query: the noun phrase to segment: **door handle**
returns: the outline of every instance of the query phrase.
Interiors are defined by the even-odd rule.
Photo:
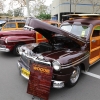
[[[96,40],[92,40],[92,42],[96,42]]]

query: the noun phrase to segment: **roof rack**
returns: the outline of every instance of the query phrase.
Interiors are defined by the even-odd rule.
[[[63,15],[64,17],[75,18],[73,19],[82,18],[93,18],[91,19],[95,18],[99,18],[100,20],[100,14],[66,14],[68,15]]]
[[[74,17],[100,17],[100,14],[68,14],[69,16]]]
[[[7,22],[11,22],[22,21],[23,22],[24,21],[25,23],[26,17],[14,17],[4,16],[0,16],[0,20],[7,21]]]

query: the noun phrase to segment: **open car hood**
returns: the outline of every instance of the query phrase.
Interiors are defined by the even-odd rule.
[[[65,31],[61,29],[54,26],[48,24],[44,22],[43,22],[40,20],[33,18],[28,18],[26,21],[26,22],[25,26],[33,29],[41,34],[50,41],[52,41],[52,37],[55,35],[62,35],[70,38],[82,46],[87,42],[83,39],[81,38],[79,38],[79,37],[75,35]]]

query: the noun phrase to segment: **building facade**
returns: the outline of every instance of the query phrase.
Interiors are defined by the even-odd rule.
[[[64,18],[63,15],[77,13],[75,14],[82,13],[100,13],[100,0],[53,0],[51,6],[51,13],[52,19],[57,20],[61,22]]]

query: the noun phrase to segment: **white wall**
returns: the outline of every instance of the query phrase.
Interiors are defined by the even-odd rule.
[[[52,16],[62,12],[70,12],[70,0],[53,0],[53,1],[51,5],[51,14]],[[83,0],[83,1],[78,3],[76,7],[76,13],[92,13],[93,11],[93,7],[90,1],[88,0]],[[74,12],[75,9],[75,5],[73,4],[71,4],[71,12]],[[100,0],[98,0],[98,3],[99,2],[97,7],[99,7],[100,5]],[[100,13],[100,9],[99,11],[96,13]],[[96,12],[96,8],[95,6],[95,10]],[[97,1],[97,0],[95,0],[93,1]]]

